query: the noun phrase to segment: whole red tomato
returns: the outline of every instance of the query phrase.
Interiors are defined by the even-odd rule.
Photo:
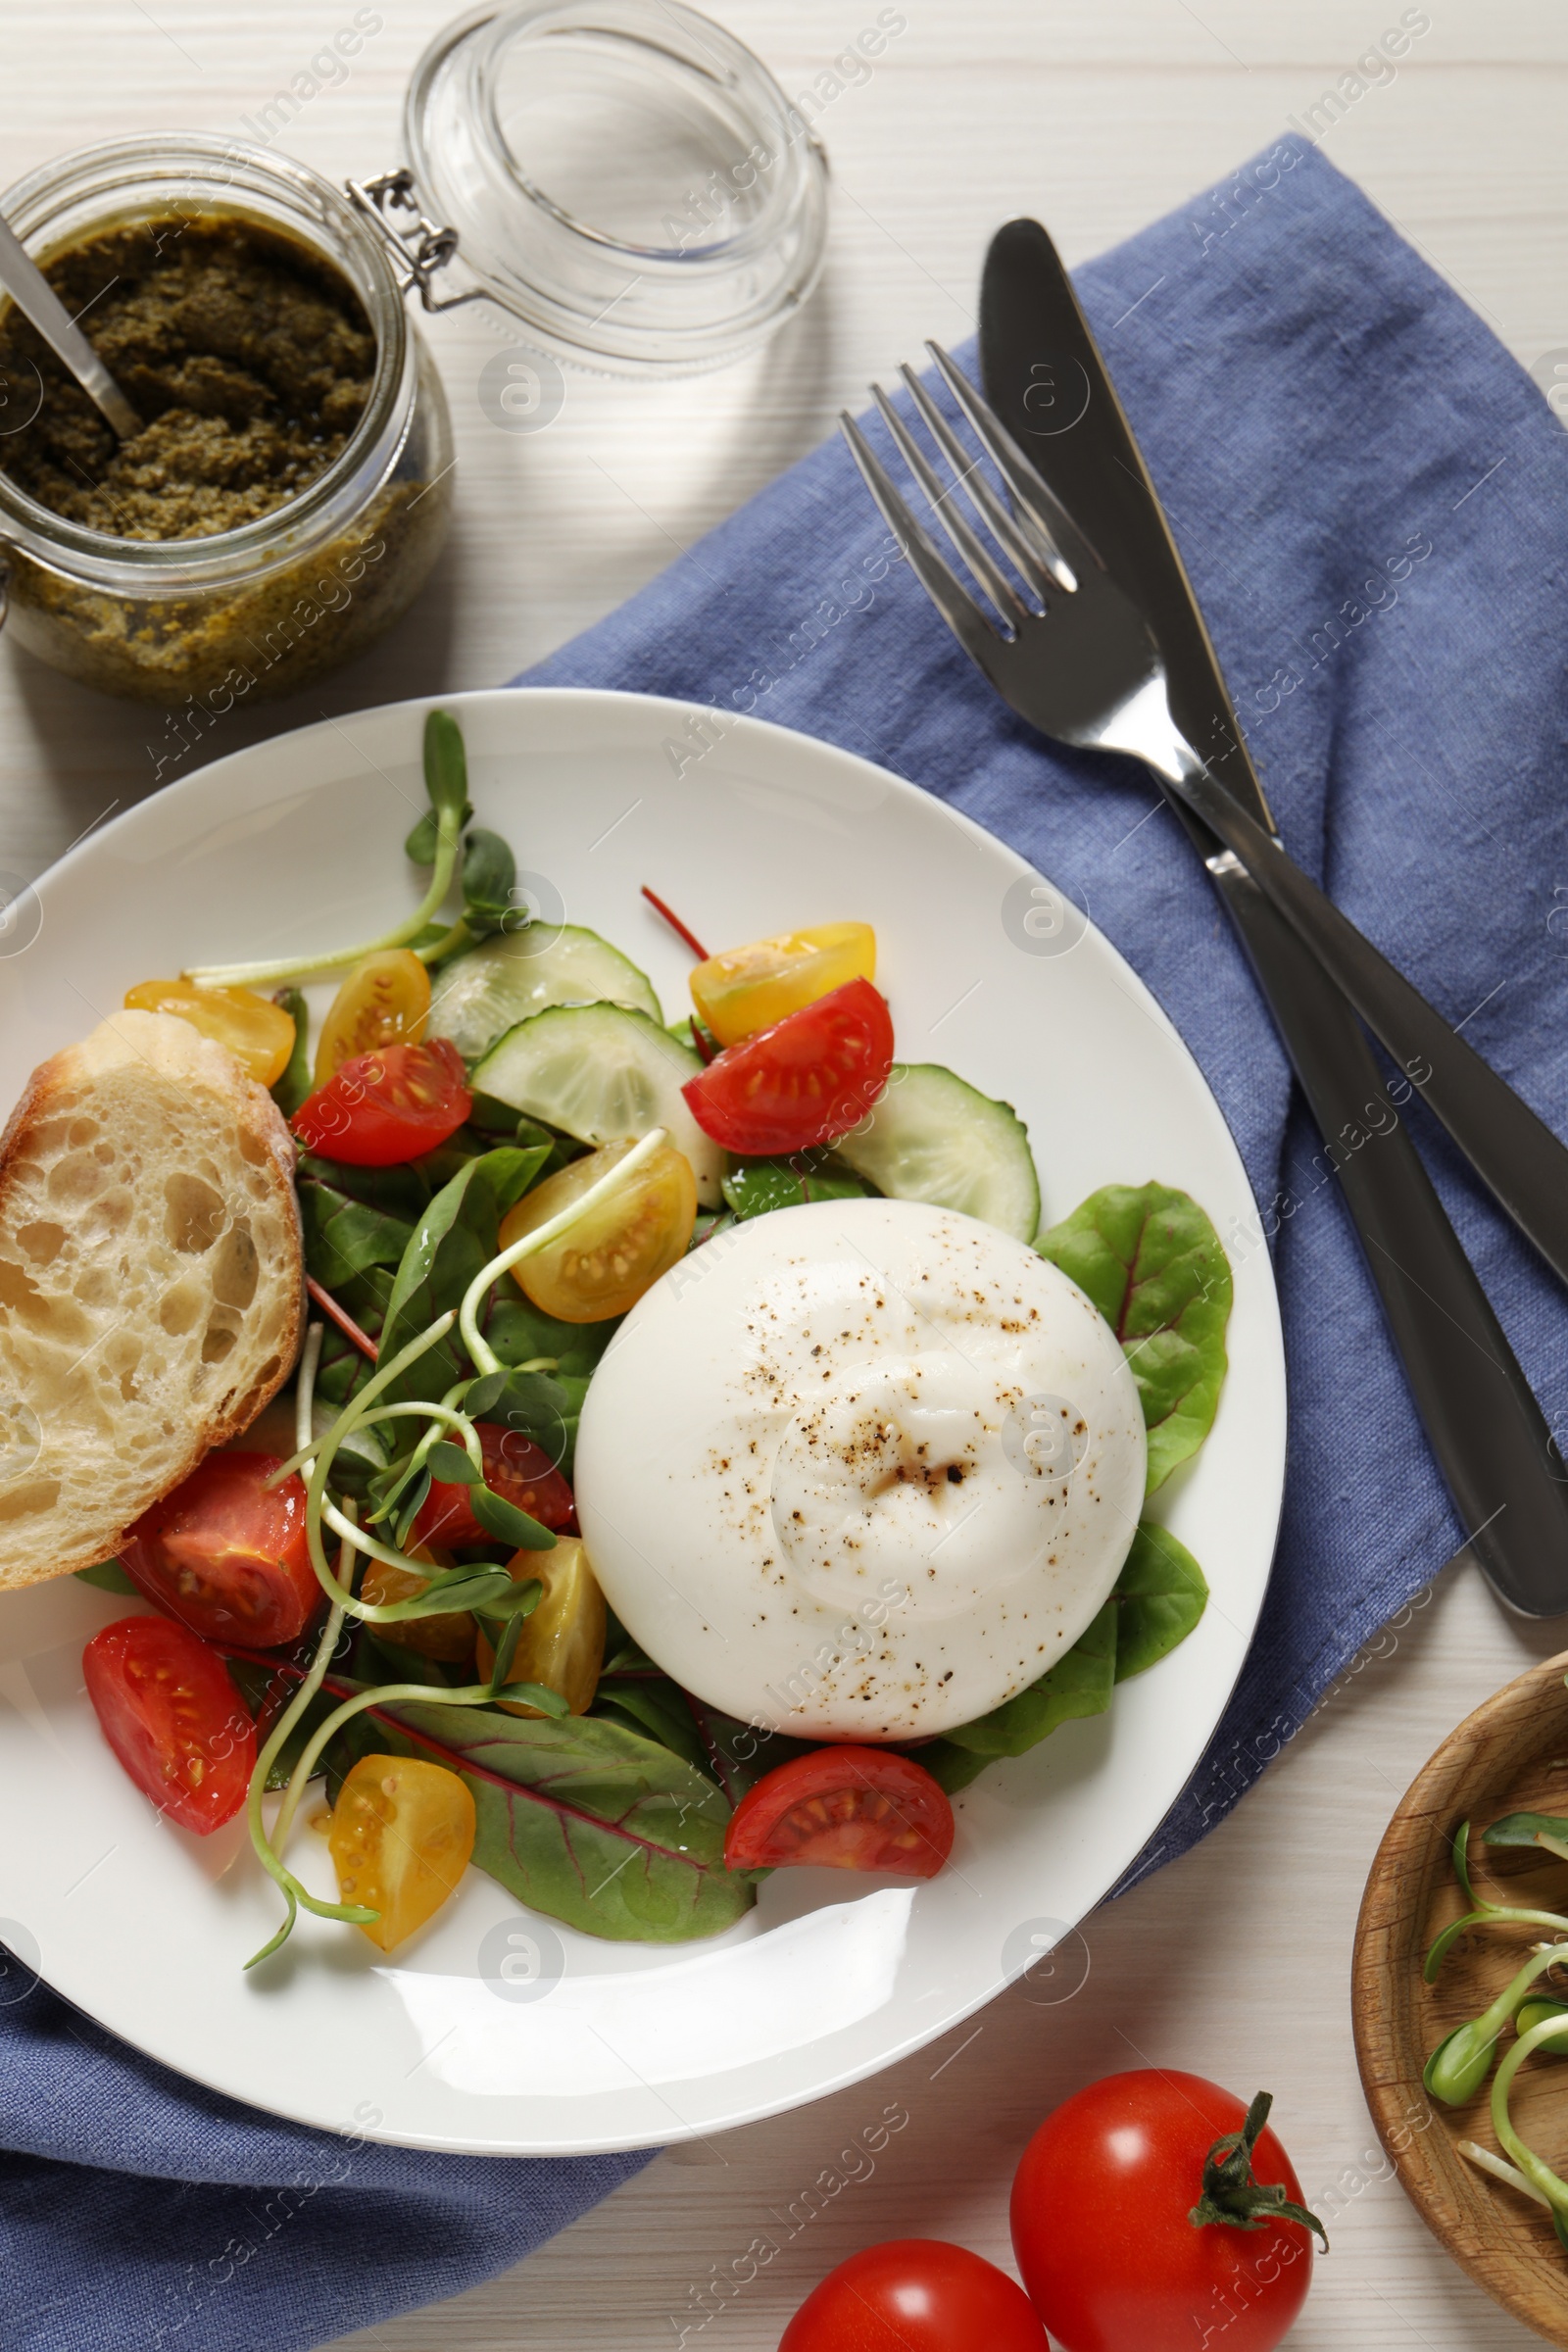
[[[1228,2352],[1271,2352],[1295,2322],[1311,2282],[1315,2222],[1302,2209],[1299,2182],[1280,2142],[1264,2125],[1270,2101],[1261,2093],[1250,2107],[1215,2083],[1186,2073],[1139,2069],[1105,2078],[1069,2098],[1049,2116],[1027,2147],[1013,2181],[1010,2225],[1018,2266],[1036,2308],[1064,2352],[1193,2352],[1205,2343]],[[1254,2214],[1264,2226],[1253,2230],[1221,2218],[1228,2210],[1237,2220]]]
[[[851,2257],[823,2279],[795,2314],[780,2342],[779,2352],[1049,2352],[1045,2329],[1022,2290],[1002,2271],[966,2249],[940,2240],[906,2239],[878,2244]]]

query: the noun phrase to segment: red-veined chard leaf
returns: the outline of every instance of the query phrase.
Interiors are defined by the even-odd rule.
[[[334,1743],[329,1775],[334,1791],[349,1764],[364,1753],[390,1752],[423,1756],[462,1774],[476,1800],[477,1832],[473,1860],[521,1903],[588,1933],[614,1939],[673,1942],[713,1935],[735,1923],[754,1900],[749,1882],[723,1869],[723,1838],[731,1807],[712,1780],[665,1747],[617,1722],[596,1717],[534,1720],[484,1710],[401,1702],[368,1709],[350,1722]]]
[[[1212,1425],[1227,1366],[1225,1336],[1232,1300],[1232,1276],[1220,1239],[1205,1212],[1188,1194],[1152,1182],[1142,1187],[1104,1186],[1038,1239],[1036,1248],[1083,1289],[1120,1340],[1141,1395],[1148,1433],[1148,1493],[1152,1493],[1180,1462],[1199,1450]]]

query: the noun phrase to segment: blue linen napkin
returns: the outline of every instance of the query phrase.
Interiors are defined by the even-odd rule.
[[[1568,705],[1555,634],[1568,542],[1568,437],[1490,331],[1321,156],[1295,138],[1082,272],[1084,299],[1165,500],[1292,851],[1561,1132],[1568,1120]],[[1268,1021],[1204,875],[1154,798],[1145,776],[1048,749],[998,703],[940,625],[906,567],[883,563],[884,530],[836,441],[798,466],[628,605],[525,681],[646,689],[793,724],[879,760],[962,808],[1070,889],[1146,978],[1195,1051],[1238,1138],[1274,1248],[1286,1320],[1294,1422],[1284,1530],[1266,1613],[1232,1705],[1207,1756],[1132,1877],[1182,1851],[1234,1803],[1373,1630],[1422,1587],[1462,1538],[1412,1413],[1353,1242]],[[0,1986],[0,2342],[17,2352],[286,2352],[466,2287],[513,2263],[637,2168],[639,2156],[557,2162],[436,2157],[300,2131],[215,2096],[142,2059],[14,1970]],[[1553,1288],[1417,1108],[1422,1148],[1549,1417],[1568,1421],[1568,1318]]]

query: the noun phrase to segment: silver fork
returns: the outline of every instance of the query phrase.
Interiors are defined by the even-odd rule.
[[[910,368],[900,372],[946,477],[878,385],[871,389],[880,414],[938,523],[992,605],[990,613],[934,544],[849,413],[840,423],[865,482],[907,561],[956,636],[1010,708],[1044,733],[1071,745],[1129,754],[1150,767],[1169,797],[1187,804],[1226,846],[1206,861],[1216,873],[1241,864],[1284,916],[1414,1084],[1507,1213],[1563,1281],[1568,1284],[1568,1148],[1287,856],[1277,840],[1241,808],[1185,739],[1171,715],[1162,662],[1143,618],[985,401],[939,346],[928,345],[939,371],[1010,495],[1010,509]]]

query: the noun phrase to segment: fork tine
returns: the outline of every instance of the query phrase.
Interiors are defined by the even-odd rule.
[[[1013,582],[1002,571],[952,499],[956,483],[944,484],[879,385],[872,383],[872,397],[902,456],[924,493],[937,521],[1004,618],[1015,623],[1029,611]],[[978,467],[979,460],[956,448],[957,477]]]
[[[1077,584],[1056,548],[1022,509],[1016,516],[1009,511],[957,437],[913,369],[906,362],[899,370],[924,424],[948,461],[968,499],[1030,587],[1043,597],[1050,580],[1070,591]]]
[[[937,609],[968,654],[982,669],[988,669],[996,648],[1003,640],[949,567],[893,484],[852,415],[841,411],[840,426],[864,481],[902,550]]]
[[[928,340],[926,348],[981,442],[1020,505],[1073,571],[1082,571],[1091,566],[1104,570],[1101,559],[1005,427],[943,348]]]

